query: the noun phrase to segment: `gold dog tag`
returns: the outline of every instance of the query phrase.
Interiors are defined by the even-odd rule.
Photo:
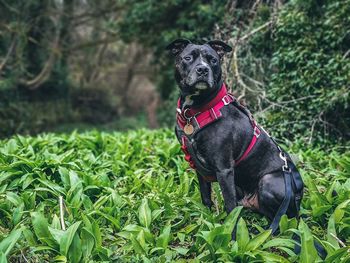
[[[188,123],[188,125],[187,123],[184,127],[184,130],[185,134],[190,135],[194,132],[194,128],[193,125]]]

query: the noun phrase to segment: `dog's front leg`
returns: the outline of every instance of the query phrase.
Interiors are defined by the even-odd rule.
[[[225,205],[226,212],[229,213],[237,206],[237,201],[235,184],[234,173],[234,168],[230,168],[228,169],[224,169],[217,172],[217,179],[219,183],[223,196]]]
[[[212,203],[213,205],[211,198],[211,183],[204,180],[204,178],[198,173],[197,172],[197,176],[198,178],[200,191],[201,195],[202,203],[210,209],[211,209]]]

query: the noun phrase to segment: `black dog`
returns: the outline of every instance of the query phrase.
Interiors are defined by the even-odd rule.
[[[218,181],[224,198],[225,208],[228,213],[234,209],[238,204],[251,208],[261,213],[272,221],[271,228],[276,232],[280,218],[284,213],[289,217],[297,217],[303,192],[303,182],[295,166],[290,158],[262,128],[257,125],[248,110],[238,103],[231,95],[226,93],[226,89],[222,79],[220,60],[226,52],[231,51],[231,47],[221,41],[211,41],[203,45],[194,44],[184,39],[179,39],[172,42],[167,48],[175,57],[175,77],[180,89],[180,97],[178,101],[176,135],[179,140],[186,155],[186,159],[197,172],[203,204],[210,208],[212,204],[211,197],[211,181]]]

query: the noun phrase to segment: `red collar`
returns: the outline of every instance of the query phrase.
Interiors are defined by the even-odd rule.
[[[197,108],[188,108],[181,112],[180,105],[180,99],[178,100],[177,117],[177,122],[182,130],[186,124],[190,124],[194,126],[195,130],[200,129],[214,121],[218,119],[222,116],[220,110],[224,106],[229,104],[235,100],[233,96],[227,92],[226,85],[223,83],[221,88],[217,95],[210,101],[206,104],[201,107]]]
[[[203,112],[213,107],[222,100],[222,98],[228,94],[227,89],[225,84],[223,83],[217,95],[210,101],[206,104],[200,107],[196,108],[189,108],[189,111],[187,111],[188,115],[192,116],[198,113],[199,112]],[[180,110],[180,97],[177,105]]]

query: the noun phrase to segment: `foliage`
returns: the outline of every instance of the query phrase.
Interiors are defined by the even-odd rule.
[[[340,142],[340,140],[349,138],[349,132],[350,110],[349,106],[350,98],[349,88],[350,74],[349,52],[350,46],[350,1],[297,1],[285,6],[279,15],[272,43],[274,52],[272,56],[271,65],[273,72],[266,91],[268,98],[275,103],[273,110],[266,114],[267,122],[271,124],[277,124],[281,137],[293,139],[297,137],[303,136],[310,141],[322,142],[327,139]],[[315,9],[314,2],[320,2]]]
[[[120,28],[121,36],[126,40],[138,40],[154,50],[158,56],[164,53],[164,48],[172,41],[176,38],[180,37],[200,40],[208,37],[216,23],[220,22],[225,10],[225,4],[221,1],[209,1],[197,0],[193,1],[185,0],[178,0],[164,1],[160,2],[155,0],[145,2],[135,1],[129,1],[129,5],[120,24]]]
[[[0,12],[2,23],[0,38],[0,54],[6,61],[4,67],[0,71],[3,78],[0,81],[0,91],[7,89],[13,89],[19,86],[32,86],[24,84],[30,79],[34,79],[42,71],[52,52],[51,42],[54,42],[55,28],[55,22],[48,13],[54,8],[55,4],[51,1],[42,2],[34,1],[27,1],[24,3],[20,1],[11,1],[5,0],[0,2]],[[52,73],[50,77],[46,79],[44,86],[49,86],[58,93],[61,89],[66,90],[68,84],[67,69],[67,65],[64,60],[64,55],[60,53],[60,57],[52,66]]]
[[[159,91],[164,99],[168,99],[171,91],[175,89],[175,81],[173,77],[173,61],[169,57],[165,49],[168,44],[175,39],[180,37],[198,41],[209,40],[215,24],[220,24],[223,20],[225,8],[225,2],[217,0],[213,1],[195,0],[178,0],[164,1],[160,2],[156,0],[146,1],[140,1],[135,0],[129,1],[123,16],[118,26],[121,37],[125,42],[138,41],[153,52],[158,74],[157,78]]]
[[[118,114],[123,108],[120,102],[120,95],[115,92],[116,88],[115,81],[101,81],[101,71],[107,71],[101,65],[103,58],[104,51],[111,40],[105,41],[106,31],[112,35],[112,30],[108,28],[107,21],[118,12],[118,1],[110,0],[101,2],[72,0],[52,1],[44,1],[30,0],[26,1],[2,0],[0,4],[0,110],[0,137],[9,136],[16,133],[31,134],[45,131],[64,122],[79,122],[102,123],[118,119]],[[116,52],[110,48],[108,56],[113,57]],[[112,49],[122,49],[116,44]],[[109,64],[109,70],[114,65]],[[114,43],[119,39],[113,38]],[[121,84],[124,91],[125,85]]]
[[[349,259],[350,229],[350,152],[341,154],[335,151],[327,153],[319,150],[304,150],[294,145],[293,152],[299,156],[301,169],[307,188],[302,205],[302,220],[298,228],[295,220],[288,220],[284,217],[281,223],[281,234],[272,238],[269,230],[263,230],[267,222],[261,216],[238,207],[228,217],[223,210],[223,202],[218,186],[214,185],[216,208],[211,212],[201,204],[197,180],[184,160],[172,131],[166,130],[153,131],[139,130],[126,133],[103,133],[95,131],[80,134],[75,132],[61,135],[49,134],[32,137],[15,136],[0,143],[0,262],[27,260],[31,262],[84,262],[129,261],[162,262],[176,260],[199,262],[309,262],[320,261],[313,247],[313,239],[319,239],[329,252],[326,262],[338,262]],[[301,254],[296,256],[293,250],[295,242],[291,238],[292,232],[301,233]],[[231,230],[238,221],[237,241],[231,241]],[[64,200],[64,214],[60,213],[59,196]],[[60,219],[63,215],[66,230],[62,230]],[[343,248],[339,239],[347,246]]]

